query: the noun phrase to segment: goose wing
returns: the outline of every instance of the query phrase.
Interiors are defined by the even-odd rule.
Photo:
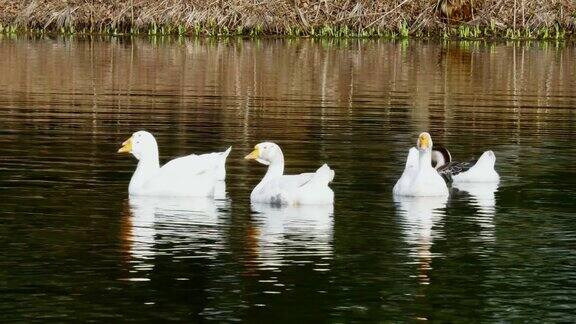
[[[318,169],[313,173],[304,173],[296,175],[285,175],[280,178],[283,183],[280,185],[284,188],[281,189],[295,189],[302,188],[308,185],[314,186],[318,186],[327,185],[334,179],[335,173],[326,163]]]
[[[314,173],[301,173],[303,174],[291,175],[283,175],[276,180],[278,185],[279,189],[286,190],[294,190],[300,188],[304,186],[312,180]]]
[[[216,179],[218,164],[214,163],[214,156],[190,155],[174,159],[162,166],[156,175],[146,183],[146,187],[152,189],[157,192],[161,192],[167,195],[196,195],[200,192],[213,192]]]
[[[452,177],[464,172],[469,171],[477,163],[476,159],[470,161],[464,162],[460,162],[454,161],[442,166],[437,169],[438,173],[447,181],[451,181]]]

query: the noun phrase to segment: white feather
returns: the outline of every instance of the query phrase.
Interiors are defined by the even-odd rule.
[[[132,148],[130,152],[139,160],[138,165],[130,181],[129,190],[129,195],[210,197],[214,196],[214,192],[217,181],[225,179],[225,161],[232,148],[228,148],[225,152],[198,155],[194,154],[174,159],[160,167],[158,157],[158,149],[156,141],[152,135],[145,131],[140,131],[133,134],[131,138]]]
[[[419,137],[417,144],[418,149],[417,164],[417,169],[414,171],[415,158],[413,149],[409,153],[405,169],[403,174],[393,190],[395,195],[408,196],[447,196],[449,192],[444,180],[432,166],[431,161],[432,139],[428,133],[422,133]],[[421,139],[426,140],[428,143],[421,146]]]
[[[261,163],[268,165],[268,171],[262,180],[253,190],[250,197],[252,203],[262,203],[278,205],[314,205],[333,204],[334,200],[334,194],[332,190],[328,185],[334,178],[334,171],[325,164],[313,173],[304,173],[296,175],[284,175],[284,158],[280,147],[274,143],[266,142],[257,145],[260,154],[256,160]]]
[[[496,158],[494,152],[490,150],[484,152],[480,157],[476,163],[468,170],[464,172],[457,174],[452,177],[453,182],[499,182],[500,178],[494,167],[495,167]]]

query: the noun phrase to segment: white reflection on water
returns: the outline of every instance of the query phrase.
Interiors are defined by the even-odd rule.
[[[495,213],[496,202],[495,193],[497,192],[499,184],[497,183],[454,183],[453,187],[470,195],[470,204],[476,208],[478,212],[474,217],[482,229],[480,234],[480,238],[485,241],[494,241],[494,225],[493,220]]]
[[[333,206],[302,206],[294,207],[290,206],[276,207],[264,204],[252,204],[256,226],[256,236],[257,262],[260,268],[269,269],[277,269],[288,264],[309,263],[314,262],[310,257],[319,257],[328,258],[332,256],[333,250],[332,246],[333,228]],[[326,264],[316,264],[314,269],[319,271],[326,270]]]
[[[445,216],[445,210],[448,197],[412,197],[394,196],[395,203],[396,201],[398,214],[402,217],[402,222],[405,240],[410,246],[410,255],[417,259],[419,270],[418,281],[422,284],[429,284],[429,272],[431,269],[431,263],[433,255],[431,252],[432,241],[440,236],[440,232],[436,229],[434,229],[434,225]]]
[[[142,276],[141,271],[149,271],[153,269],[156,255],[171,255],[175,258],[197,257],[204,258],[210,258],[223,249],[223,243],[224,239],[219,228],[222,224],[221,209],[229,206],[229,200],[216,200],[208,198],[189,197],[185,198],[167,197],[144,197],[130,196],[128,203],[128,211],[123,224],[122,238],[124,251],[132,273]],[[143,280],[136,277],[127,280]]]

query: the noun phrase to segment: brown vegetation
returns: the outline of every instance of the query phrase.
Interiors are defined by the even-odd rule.
[[[231,35],[235,34],[250,35],[331,36],[335,37],[358,36],[420,36],[433,35],[456,36],[468,38],[492,36],[507,36],[513,38],[532,38],[563,37],[568,34],[573,34],[576,28],[576,0],[389,0],[385,1],[357,0],[330,1],[324,0],[102,0],[0,0],[0,22],[3,31],[14,32],[20,30],[55,31],[71,33],[82,32],[114,34],[121,33]]]
[[[438,0],[436,9],[441,18],[445,19],[449,23],[467,22],[474,18],[474,10],[478,10],[474,6],[473,0]],[[480,2],[476,1],[477,6]]]

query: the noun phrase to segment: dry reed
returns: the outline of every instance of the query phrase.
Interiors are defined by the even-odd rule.
[[[272,35],[297,36],[343,37],[386,36],[390,37],[433,36],[472,38],[504,36],[510,38],[564,38],[576,32],[576,0],[389,0],[385,1],[359,0],[330,1],[326,0],[121,0],[0,0],[0,30],[4,32],[47,32],[121,34],[168,34],[222,36],[237,35],[251,36]]]

